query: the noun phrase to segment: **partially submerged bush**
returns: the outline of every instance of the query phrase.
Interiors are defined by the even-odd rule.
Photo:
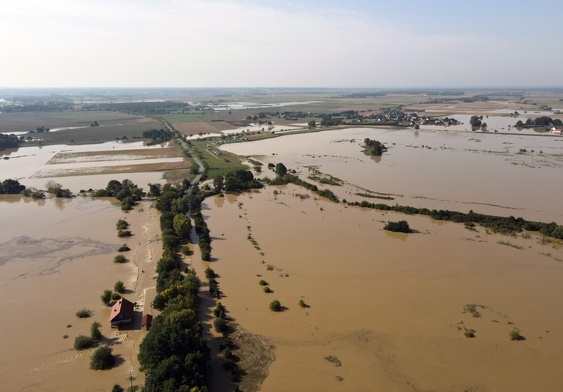
[[[475,336],[476,331],[473,329],[466,329],[464,333],[464,336],[468,338],[474,338]]]
[[[115,363],[115,359],[112,354],[112,350],[108,345],[104,345],[99,347],[94,350],[91,356],[90,368],[96,370],[103,370],[111,368]]]
[[[92,313],[91,310],[87,309],[83,308],[85,309],[81,309],[75,313],[77,317],[82,318],[86,318],[91,317]]]
[[[273,311],[274,311],[278,312],[282,310],[281,304],[279,300],[274,300],[270,303],[269,308]]]
[[[73,346],[75,350],[82,350],[90,348],[94,345],[94,340],[92,337],[81,335],[80,335],[76,337],[74,342],[74,346]]]
[[[384,230],[386,230],[394,232],[411,233],[412,231],[409,226],[408,222],[404,220],[402,220],[397,222],[393,222],[389,221],[384,227]]]
[[[126,257],[122,255],[118,255],[114,257],[114,262],[117,263],[126,263],[128,261]]]
[[[130,250],[130,248],[125,244],[122,245],[122,246],[118,248],[118,252],[125,252]]]
[[[109,306],[110,300],[111,300],[112,292],[111,290],[104,290],[102,296],[101,294],[101,299],[103,303],[107,306]]]
[[[524,336],[521,335],[519,329],[515,328],[509,333],[510,340],[517,341],[525,340]]]
[[[126,221],[122,219],[119,219],[116,225],[117,230],[124,230],[128,228],[129,227],[129,223]]]

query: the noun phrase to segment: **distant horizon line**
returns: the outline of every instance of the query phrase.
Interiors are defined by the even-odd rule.
[[[26,87],[8,87],[0,86],[0,90],[105,90],[111,89],[116,90],[138,90],[142,89],[153,90],[200,90],[204,89],[213,90],[239,90],[246,89],[250,90],[267,89],[280,89],[311,90],[406,90],[500,90],[562,90],[563,86],[480,86],[474,87],[466,86],[444,87],[429,86],[425,87],[355,87],[316,87],[312,86],[306,87],[288,86],[262,86],[248,87],[244,86],[232,87],[191,87],[187,86],[179,87],[153,86],[130,86],[126,87],[122,86],[115,86],[93,87],[84,86],[48,87],[44,86]]]

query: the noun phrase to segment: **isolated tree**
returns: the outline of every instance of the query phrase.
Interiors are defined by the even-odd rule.
[[[124,293],[126,289],[124,283],[120,280],[116,282],[114,286],[114,290],[119,293]]]
[[[287,173],[287,169],[283,163],[278,163],[275,167],[275,172],[277,175],[278,176],[282,177],[286,175]]]
[[[101,326],[102,325],[98,322],[95,322],[91,324],[91,330],[90,328],[91,334],[91,338],[96,341],[100,340],[102,338],[102,334],[100,330]]]
[[[311,128],[315,128],[316,126],[316,121],[313,119],[308,122],[308,127]]]
[[[112,291],[110,290],[104,290],[103,294],[101,295],[101,299],[104,304],[104,305],[109,306],[109,304],[111,300]]]
[[[94,370],[105,370],[111,368],[115,363],[115,359],[112,354],[112,350],[108,345],[104,345],[99,347],[94,350],[91,356],[90,368]]]

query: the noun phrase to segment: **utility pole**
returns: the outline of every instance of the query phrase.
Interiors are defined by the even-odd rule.
[[[133,381],[135,378],[134,367],[131,367],[129,379],[130,379],[131,387],[131,392],[133,392]]]

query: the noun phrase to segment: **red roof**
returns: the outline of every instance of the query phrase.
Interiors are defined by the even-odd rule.
[[[134,310],[134,304],[126,299],[122,298],[116,302],[112,308],[109,320],[111,324],[112,323],[122,323],[131,322],[133,318]]]

